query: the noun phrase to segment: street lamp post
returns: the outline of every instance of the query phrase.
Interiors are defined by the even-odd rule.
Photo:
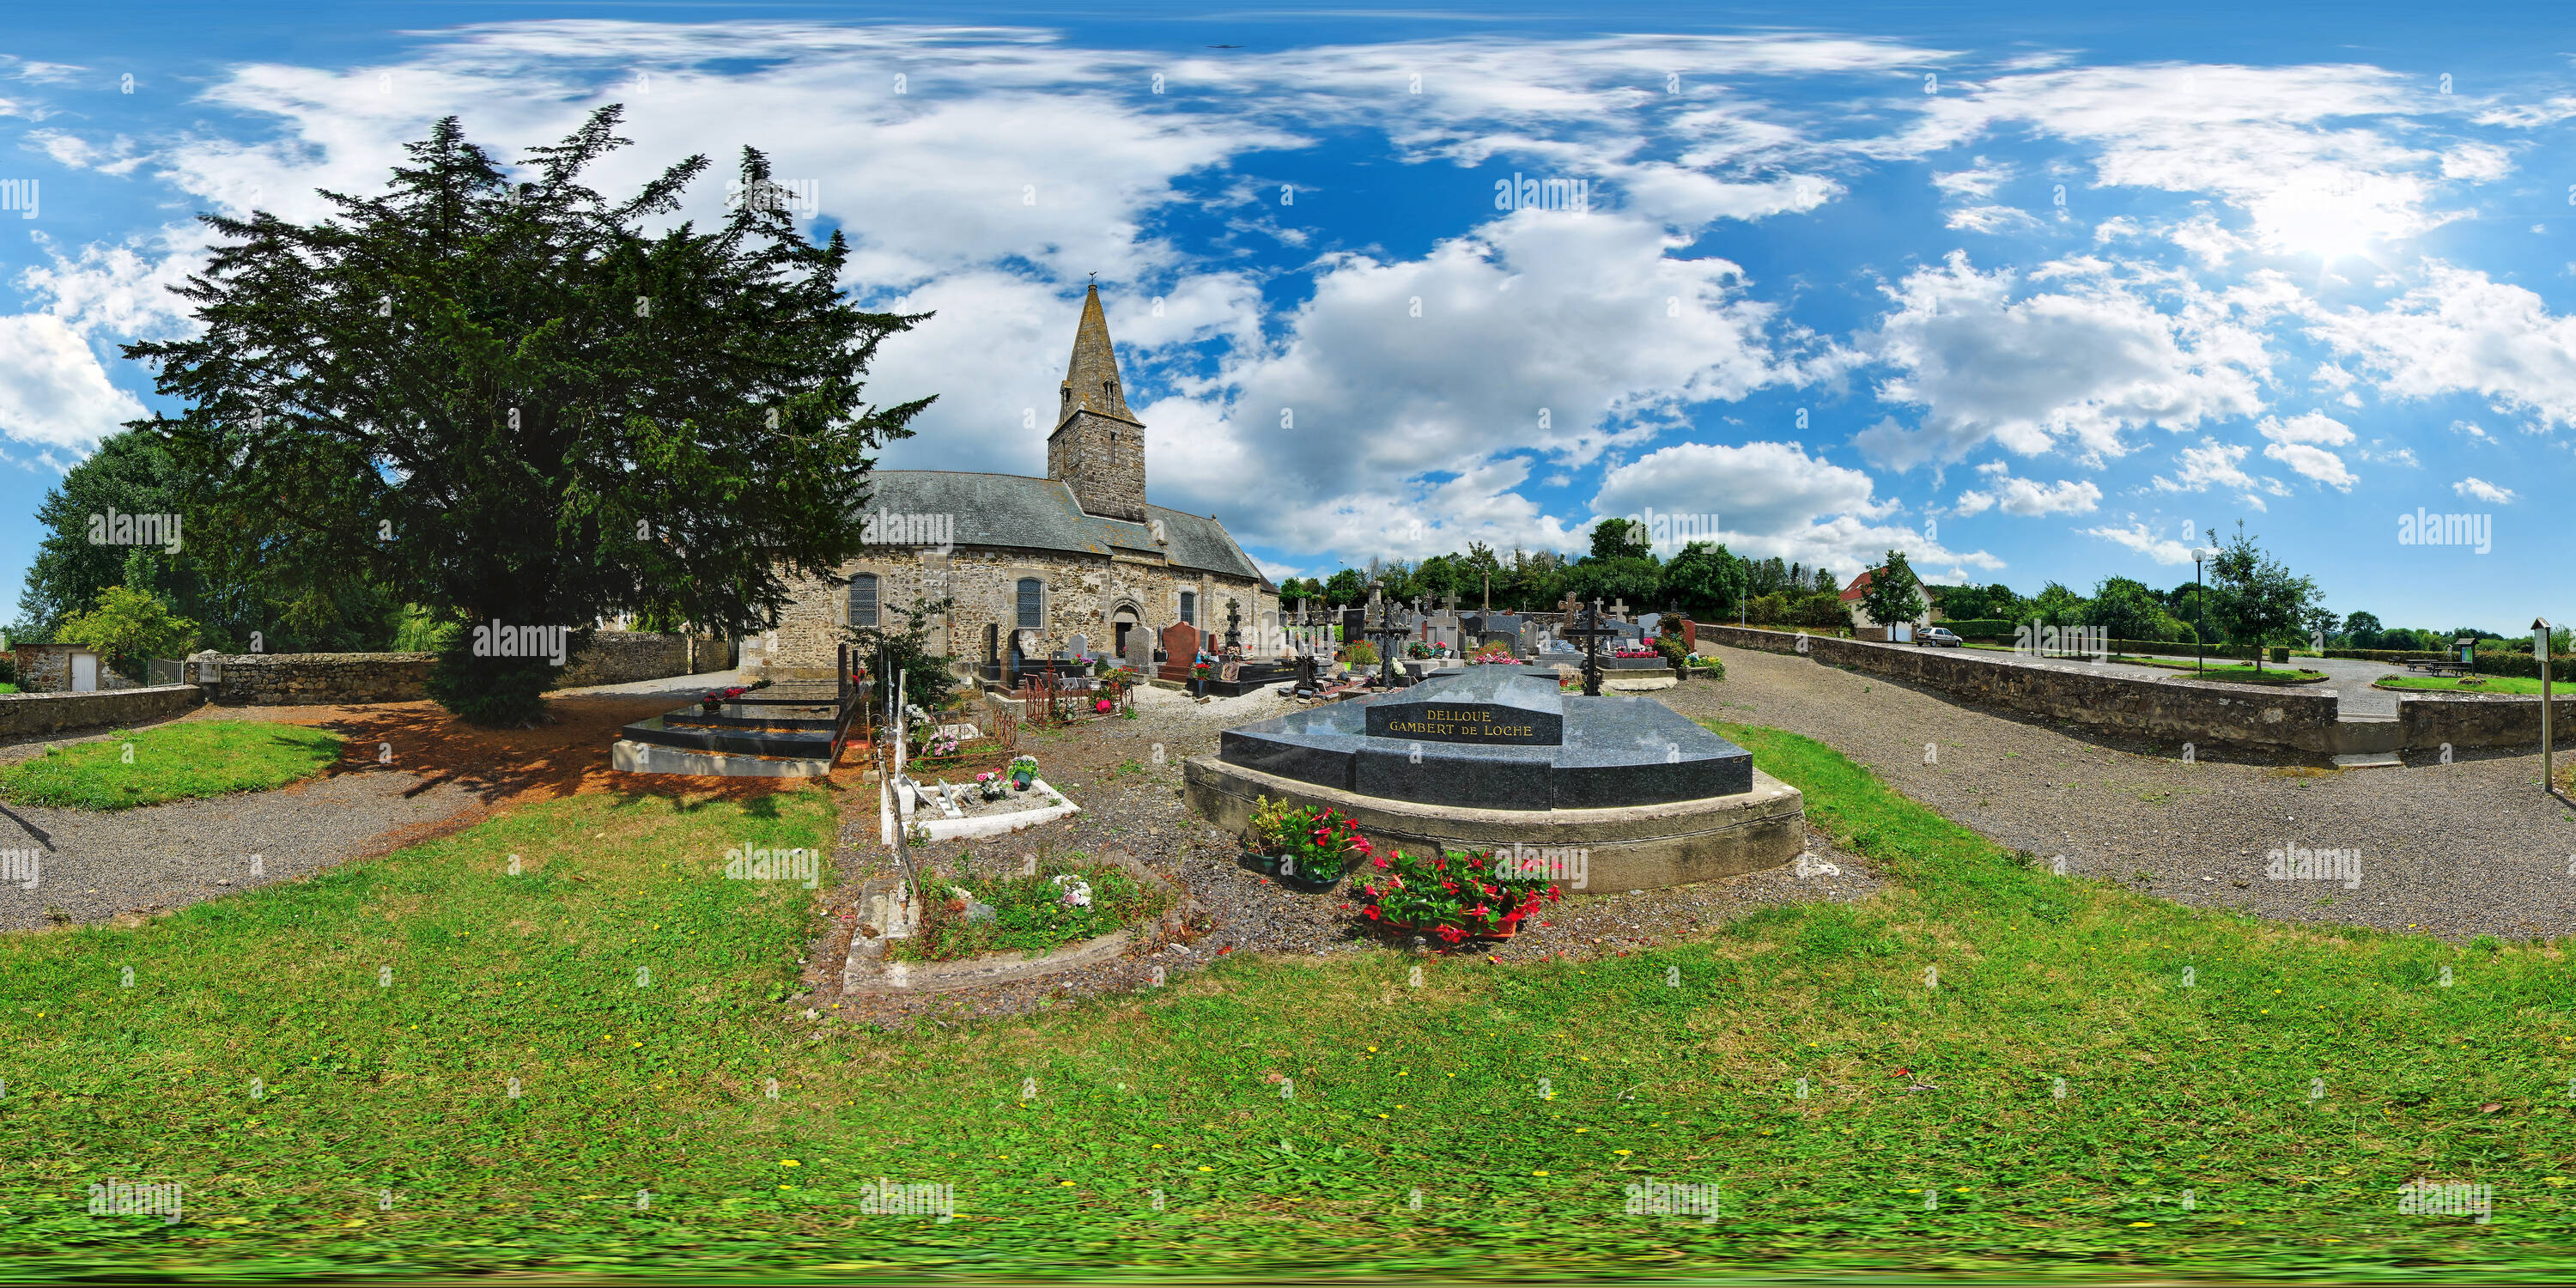
[[[2198,670],[2205,673],[2206,659],[2205,592],[2202,582],[2202,564],[2216,552],[2196,546],[2192,552],[2195,568],[2195,626],[2198,649]]]
[[[2538,663],[2541,682],[2540,728],[2543,759],[2543,786],[2545,794],[2554,792],[2554,751],[2552,721],[2552,684],[2550,647],[2551,625],[2545,618],[2536,618],[2533,624],[2535,656]]]

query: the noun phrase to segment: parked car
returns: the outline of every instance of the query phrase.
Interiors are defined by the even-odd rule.
[[[1960,647],[1963,643],[1963,639],[1945,627],[1931,626],[1919,630],[1915,633],[1917,642],[1922,645],[1936,647]]]

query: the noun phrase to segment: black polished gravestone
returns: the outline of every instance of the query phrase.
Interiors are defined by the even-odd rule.
[[[1517,668],[1477,666],[1373,698],[1335,704],[1224,731],[1218,758],[1228,765],[1379,799],[1428,805],[1515,811],[1577,810],[1659,804],[1738,795],[1753,790],[1751,754],[1647,697],[1560,695],[1552,678],[1520,673]]]
[[[1563,741],[1564,709],[1555,685],[1537,681],[1509,666],[1474,666],[1436,685],[1428,680],[1403,694],[1365,704],[1365,731],[1369,737],[1496,745],[1560,745]]]

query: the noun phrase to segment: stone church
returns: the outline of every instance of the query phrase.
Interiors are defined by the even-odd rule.
[[[955,471],[873,471],[866,511],[852,516],[868,546],[831,581],[799,581],[776,629],[742,641],[744,672],[788,678],[829,677],[845,625],[902,625],[898,608],[953,597],[953,609],[932,622],[930,647],[986,678],[997,678],[1026,657],[1127,655],[1131,635],[1185,622],[1222,636],[1230,605],[1239,612],[1245,644],[1278,625],[1276,590],[1218,520],[1149,504],[1146,496],[1144,428],[1129,408],[1096,285],[1086,294],[1048,448],[1046,477]]]

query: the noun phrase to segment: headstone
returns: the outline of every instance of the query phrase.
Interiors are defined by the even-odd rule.
[[[1069,642],[1068,651],[1070,660],[1077,662],[1087,662],[1090,656],[1089,649],[1089,642],[1086,635],[1079,633],[1072,636]]]
[[[1151,634],[1140,624],[1127,631],[1127,653],[1123,664],[1141,676],[1151,674],[1153,670],[1153,644]]]
[[[1637,625],[1641,634],[1650,637],[1658,634],[1663,614],[1657,613],[1641,614],[1637,621]]]
[[[1366,734],[1371,737],[1413,739],[1429,742],[1499,745],[1552,746],[1563,743],[1564,705],[1556,687],[1511,667],[1470,667],[1420,697],[1402,695],[1376,700],[1366,708]]]
[[[1160,633],[1164,661],[1158,673],[1161,679],[1185,682],[1192,678],[1192,668],[1196,661],[1204,636],[1189,623],[1181,622],[1165,628]]]

